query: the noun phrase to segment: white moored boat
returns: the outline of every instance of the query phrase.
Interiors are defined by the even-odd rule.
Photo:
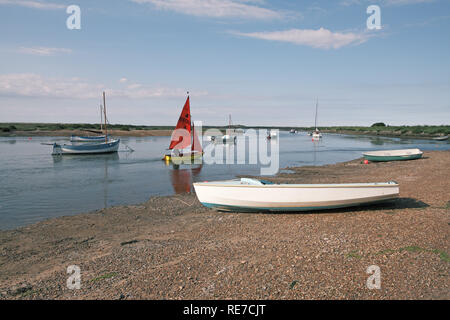
[[[302,211],[319,210],[354,206],[394,199],[399,196],[399,186],[395,181],[380,183],[359,183],[337,184],[273,184],[268,181],[245,178],[235,180],[194,183],[195,191],[199,200],[204,206],[229,211]]]

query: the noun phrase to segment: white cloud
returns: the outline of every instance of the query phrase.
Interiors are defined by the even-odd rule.
[[[429,3],[435,1],[433,0],[384,0],[384,3],[387,5],[391,5],[393,6],[397,5],[397,6],[414,4],[425,3]]]
[[[36,74],[6,74],[0,75],[0,95],[9,95],[29,97],[43,97],[81,99],[86,98],[93,98],[98,96],[104,86],[92,84],[77,78],[61,79],[48,79]]]
[[[30,8],[46,10],[50,10],[63,9],[67,7],[67,6],[55,3],[51,3],[39,1],[25,0],[0,0],[0,5],[13,5],[25,7]]]
[[[53,56],[61,53],[64,54],[68,54],[72,53],[72,49],[62,48],[41,47],[20,47],[18,50],[19,53],[43,56]]]
[[[127,78],[123,77],[118,81],[121,83],[125,83],[129,80]]]
[[[380,4],[387,6],[397,6],[408,5],[424,3],[430,3],[434,1],[435,0],[382,0]],[[340,4],[345,6],[358,5],[366,4],[374,1],[364,0],[344,0],[340,2]]]
[[[327,49],[333,48],[334,49],[350,45],[355,45],[360,44],[368,40],[369,34],[365,33],[341,32],[333,32],[327,29],[321,28],[317,30],[309,29],[294,29],[282,31],[266,32],[255,32],[251,33],[233,32],[234,34],[246,37],[261,39],[265,40],[287,42],[299,45],[306,45],[314,48]]]
[[[138,84],[132,84],[125,87],[117,89],[108,87],[102,84],[95,84],[76,77],[70,78],[45,78],[37,74],[19,73],[21,74],[0,74],[0,96],[38,97],[57,98],[80,99],[90,99],[100,97],[102,91],[106,90],[109,97],[119,97],[133,99],[160,98],[181,97],[185,97],[186,93],[184,89],[159,86],[153,86]],[[195,96],[203,96],[209,94],[205,91],[196,91]]]
[[[151,4],[157,8],[163,10],[169,10],[188,15],[212,17],[248,18],[255,19],[272,19],[281,18],[285,15],[278,11],[272,10],[255,5],[263,3],[262,1],[254,0],[130,0],[133,2],[141,4]]]

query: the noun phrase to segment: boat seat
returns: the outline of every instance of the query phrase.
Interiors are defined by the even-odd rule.
[[[263,185],[265,184],[260,181],[256,179],[246,178],[241,178],[241,184],[252,185]]]
[[[270,185],[274,184],[273,182],[265,180],[260,180],[249,178],[241,178],[241,184],[254,185]]]

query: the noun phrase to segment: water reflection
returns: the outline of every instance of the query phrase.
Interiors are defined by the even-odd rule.
[[[313,165],[316,166],[317,164],[317,158],[318,148],[319,150],[321,143],[322,145],[322,140],[320,139],[312,139],[313,147]]]
[[[188,165],[182,168],[178,165],[173,164],[170,173],[171,182],[173,189],[176,194],[188,193],[193,191],[193,185],[194,177],[198,177],[202,169],[202,165]]]
[[[116,161],[120,160],[119,153],[108,153],[110,154],[86,155],[69,155],[71,154],[65,155],[56,155],[52,156],[53,161],[54,165],[65,164],[72,164],[81,163],[92,162],[96,164],[100,161],[104,161],[107,166],[108,161],[113,162],[111,161]]]
[[[52,157],[54,168],[59,170],[63,169],[69,172],[75,167],[81,166],[87,171],[92,171],[89,175],[98,177],[101,184],[101,193],[98,193],[98,200],[102,199],[102,208],[108,208],[108,187],[111,182],[109,178],[109,172],[113,166],[119,164],[120,157],[118,153],[112,153],[110,154],[88,155],[61,155]]]
[[[385,145],[383,144],[387,141],[385,139],[377,138],[371,138],[370,141],[371,144],[376,145]]]

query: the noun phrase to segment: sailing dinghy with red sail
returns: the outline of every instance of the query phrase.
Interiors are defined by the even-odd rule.
[[[190,106],[190,101],[188,96],[174,131],[171,137],[171,141],[168,150],[163,159],[167,162],[189,162],[192,160],[201,158],[203,155],[203,151],[191,119]]]

